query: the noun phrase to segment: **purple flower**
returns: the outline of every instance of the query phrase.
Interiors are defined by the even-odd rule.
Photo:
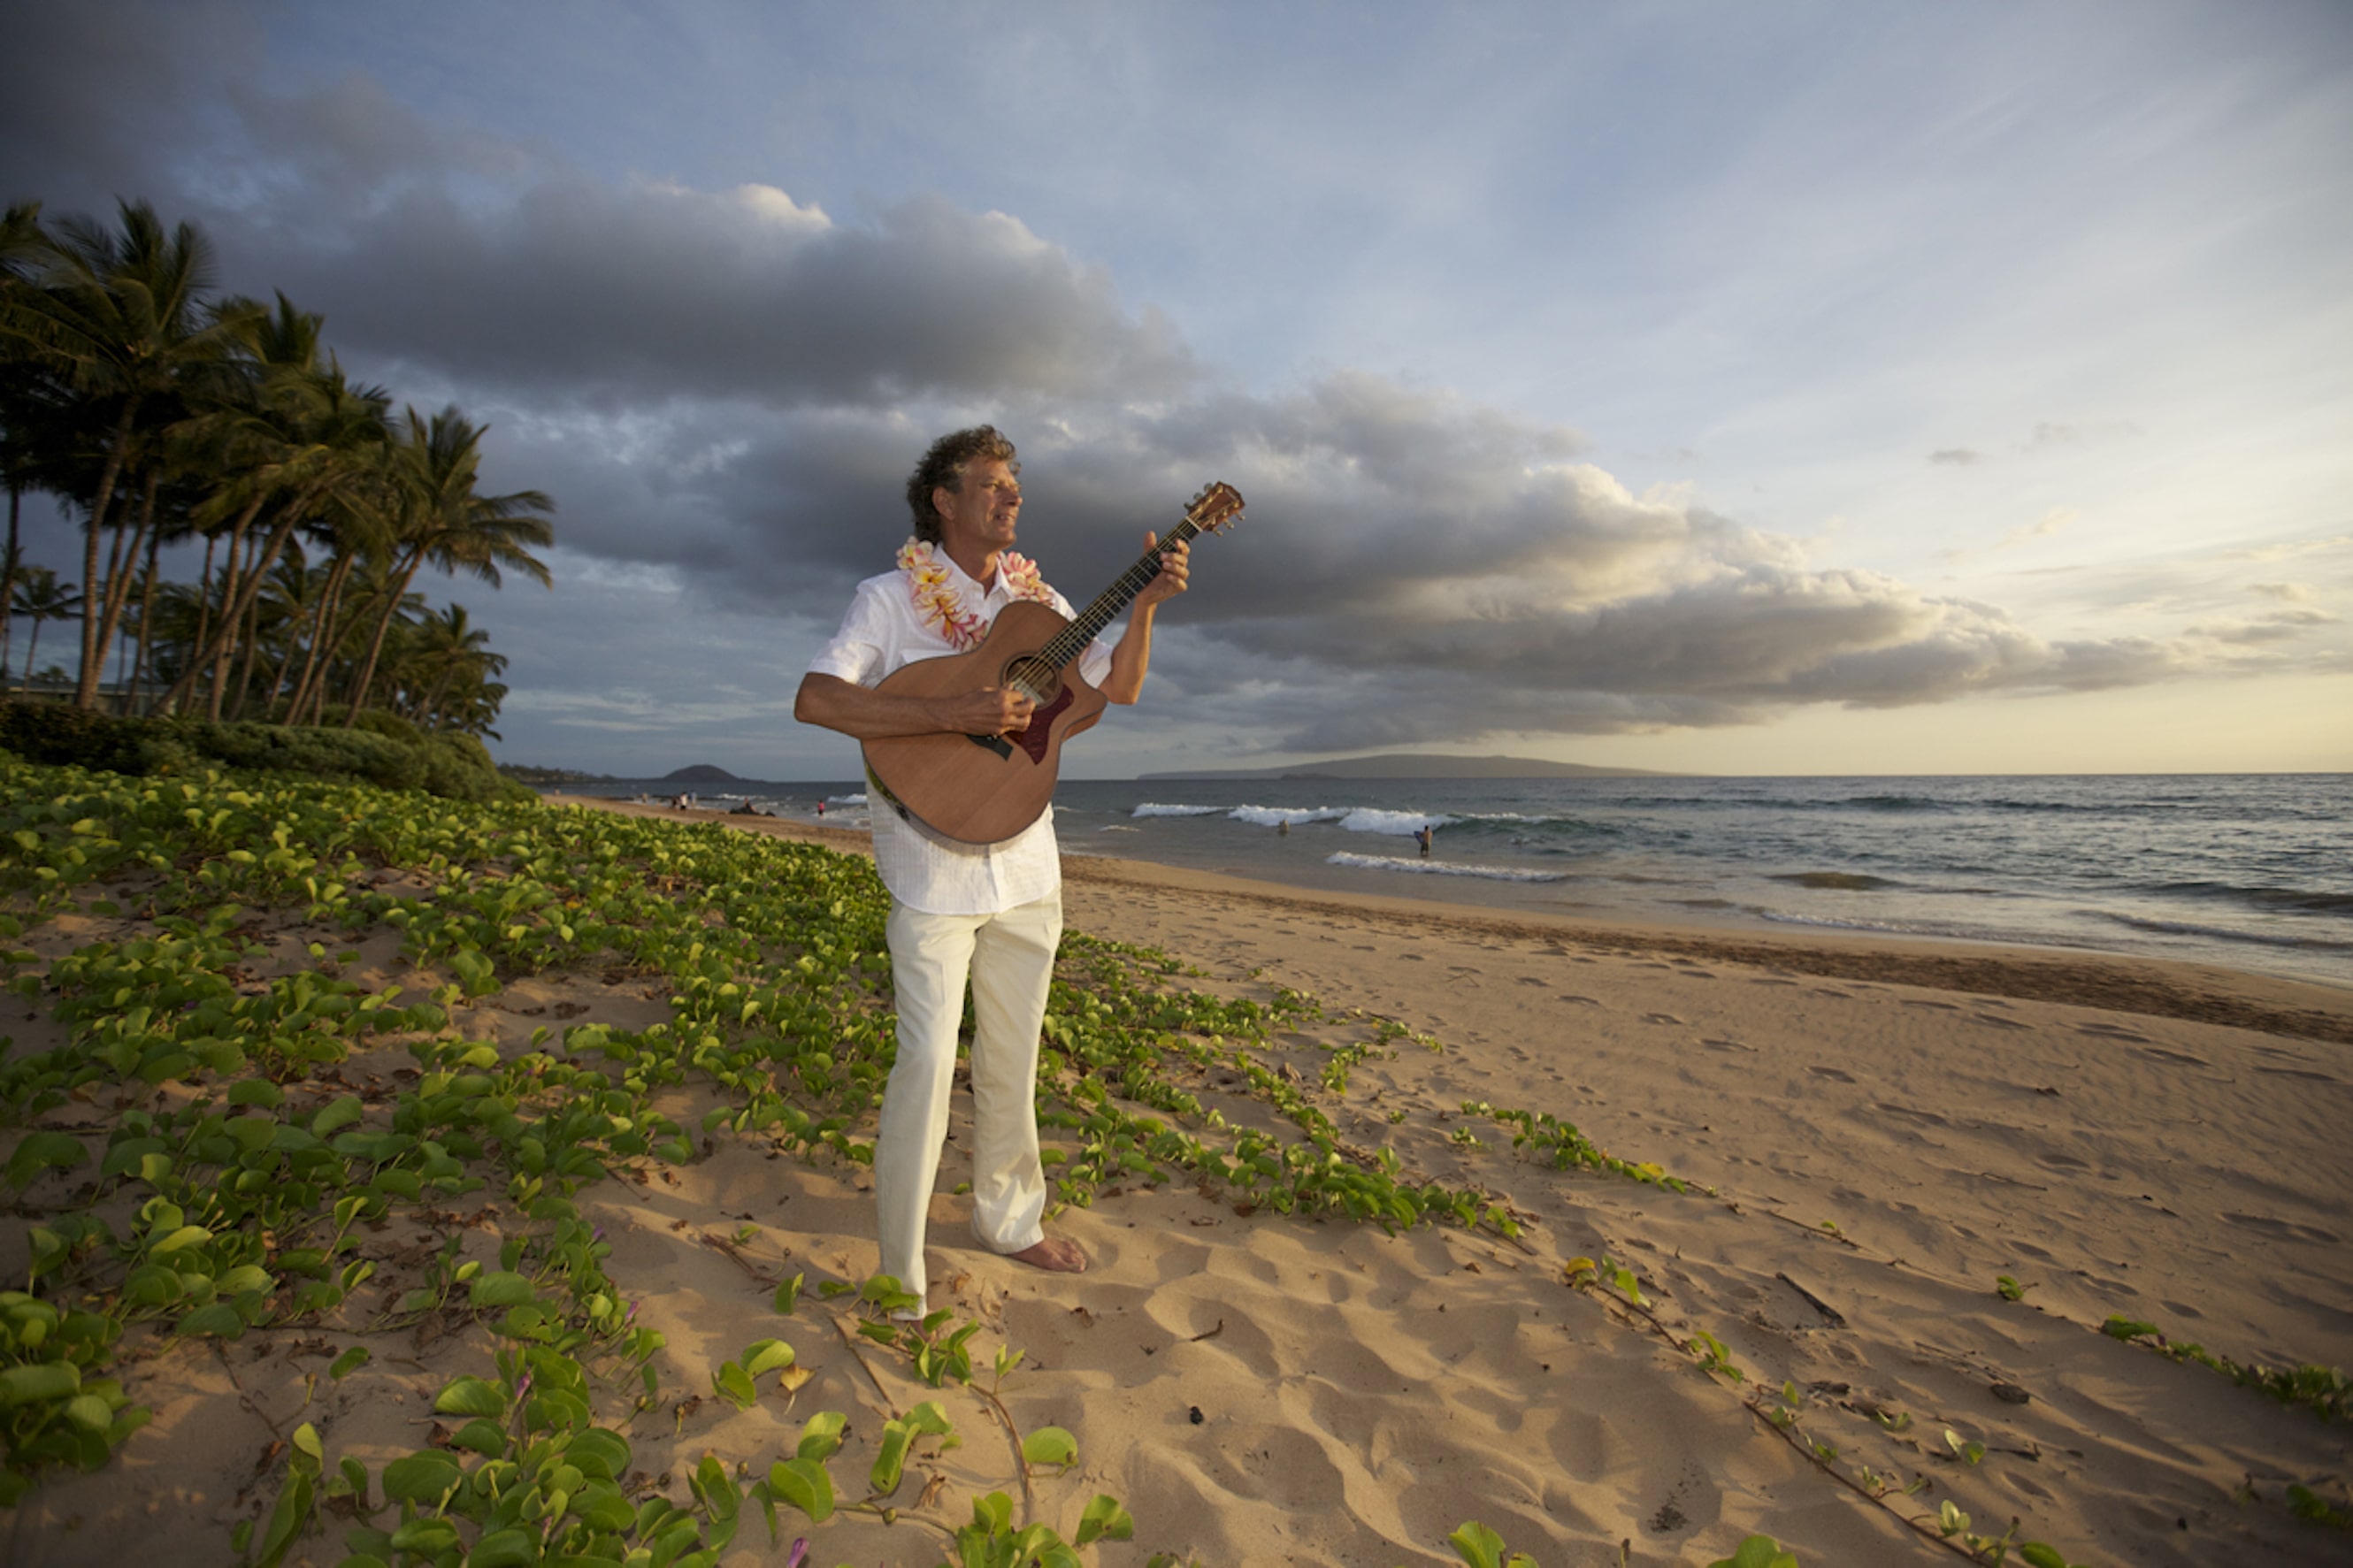
[[[802,1568],[807,1558],[809,1548],[809,1542],[805,1538],[796,1538],[786,1560],[786,1568]]]

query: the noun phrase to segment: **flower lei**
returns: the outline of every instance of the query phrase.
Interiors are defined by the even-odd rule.
[[[896,564],[908,580],[910,595],[920,620],[956,649],[967,649],[978,645],[987,627],[978,616],[965,610],[948,567],[930,543],[911,538],[897,554]],[[998,556],[997,579],[1010,597],[1051,605],[1052,593],[1042,582],[1035,563],[1017,553],[1006,551]]]

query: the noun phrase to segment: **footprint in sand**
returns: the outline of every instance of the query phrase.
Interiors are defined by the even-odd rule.
[[[2031,1026],[2015,1019],[1980,1013],[1970,1015],[1973,1021],[1990,1026],[2012,1030],[2022,1030]]]
[[[1813,1066],[1809,1068],[1810,1072],[1816,1076],[1845,1083],[1853,1084],[1856,1080],[1853,1076],[1841,1069],[1820,1066]]]
[[[1949,1126],[1947,1119],[1938,1113],[1910,1107],[1880,1102],[1873,1108],[1884,1113],[1927,1125],[1941,1127]]]
[[[1952,1012],[1960,1010],[1957,1005],[1940,1001],[1907,998],[1902,1004],[1906,1006]]]
[[[1599,1000],[1579,994],[1569,994],[1560,998],[1562,1002],[1599,1007],[1604,1005]]]
[[[2203,1068],[2212,1065],[2206,1060],[2190,1054],[2173,1051],[2151,1045],[2137,1053],[2151,1059],[2171,1064]],[[2146,1037],[2119,1037],[2145,1040]]]
[[[1674,1015],[1664,1013],[1651,1013],[1644,1016],[1643,1021],[1648,1023],[1672,1026],[1682,1026],[1685,1024],[1684,1020]]]
[[[2316,1082],[2337,1083],[2341,1081],[2328,1073],[2306,1069],[2259,1066],[2255,1069],[2258,1073],[2285,1077]]]
[[[2150,1037],[2141,1033],[2116,1026],[2101,1023],[2075,1025],[2076,1031],[2082,1034],[2140,1044],[2149,1044]]]
[[[1754,1054],[1757,1048],[1735,1040],[1725,1038],[1706,1038],[1701,1043],[1707,1047],[1719,1050],[1746,1052]]]
[[[1524,985],[1548,986],[1551,983],[1540,977],[1533,976],[1519,976],[1516,983]]]

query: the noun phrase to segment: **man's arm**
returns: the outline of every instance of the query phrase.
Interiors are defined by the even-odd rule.
[[[1163,554],[1160,573],[1137,594],[1126,629],[1113,651],[1112,667],[1097,689],[1113,703],[1131,705],[1137,701],[1148,669],[1155,616],[1158,604],[1187,590],[1189,545],[1179,542]],[[1157,542],[1156,534],[1147,533],[1147,551]]]
[[[934,698],[893,696],[830,675],[813,671],[805,676],[796,698],[795,719],[863,740],[932,733],[998,734],[1026,730],[1033,705],[1028,696],[1008,689],[990,687],[952,696]]]

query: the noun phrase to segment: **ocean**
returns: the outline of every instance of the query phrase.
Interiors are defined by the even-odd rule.
[[[1756,929],[1810,928],[2161,956],[2353,987],[2353,774],[1779,778],[1641,777],[1515,780],[1064,781],[1054,799],[1063,849],[1209,870],[1290,885],[1581,916]],[[867,799],[854,784],[743,782],[701,797],[712,805],[749,799],[766,811],[802,819],[866,826]],[[669,798],[680,784],[627,779],[563,786],[575,793]],[[1424,825],[1434,830],[1427,857],[1415,837]]]

